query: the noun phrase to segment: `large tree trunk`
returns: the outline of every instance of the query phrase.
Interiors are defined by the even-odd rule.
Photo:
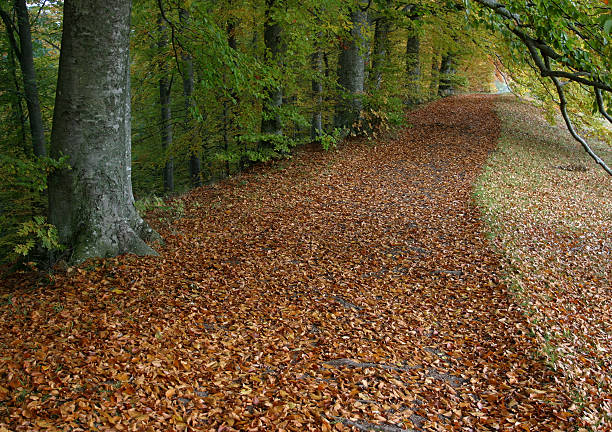
[[[34,65],[32,44],[28,10],[27,5],[25,0],[14,0],[14,7],[17,18],[17,26],[19,37],[19,49],[16,45],[16,42],[13,35],[14,29],[12,21],[6,12],[0,11],[2,18],[9,36],[9,41],[19,60],[23,77],[25,98],[29,116],[30,129],[32,138],[33,151],[35,155],[41,157],[47,154],[45,143],[44,129],[37,85],[36,71]]]
[[[370,76],[373,90],[379,90],[381,86],[384,68],[388,63],[390,51],[390,46],[389,35],[391,31],[391,22],[389,18],[383,14],[384,15],[379,16],[375,23],[374,42],[372,61],[372,72]]]
[[[266,19],[264,25],[264,41],[266,49],[266,61],[271,64],[272,62],[278,65],[282,64],[283,45],[282,36],[282,25],[273,19],[273,10],[275,6],[276,0],[266,0]],[[267,100],[264,101],[263,108],[261,130],[262,134],[267,134],[282,135],[282,123],[279,111],[282,106],[283,98],[282,86],[278,83],[267,89]],[[270,142],[264,139],[261,144],[264,146],[270,146]]]
[[[191,123],[191,109],[193,105],[192,97],[194,85],[194,76],[192,55],[188,52],[184,51],[181,56],[182,60],[182,68],[183,90],[185,112],[184,119],[184,132],[188,133]],[[199,155],[199,146],[194,147],[190,145],[190,153],[189,168],[191,184],[192,187],[198,187],[202,185],[201,174],[201,163]],[[179,14],[179,18],[183,29],[187,29],[189,25],[189,12],[185,9],[180,7]]]
[[[366,13],[359,8],[355,8],[351,13],[352,28],[349,37],[342,42],[338,64],[338,83],[344,94],[342,95],[336,108],[336,112],[334,122],[335,127],[339,128],[352,129],[354,124],[359,121],[360,116],[363,105],[362,96],[363,98],[365,74],[364,65],[365,39],[364,34],[367,23],[366,17]]]
[[[455,60],[455,56],[453,52],[448,52],[442,56],[440,68],[438,95],[444,97],[452,95],[456,92],[456,89],[453,80],[453,76],[456,71]]]
[[[417,32],[416,28],[413,34],[409,34],[406,43],[406,67],[407,89],[407,102],[412,105],[417,104],[422,102],[421,76],[421,72],[419,56],[420,52],[420,38]]]
[[[56,158],[63,154],[69,157],[70,168],[51,174],[49,182],[49,219],[58,229],[60,241],[72,249],[71,262],[79,262],[91,257],[108,257],[123,253],[156,254],[144,241],[158,236],[142,219],[135,210],[131,184],[131,133],[129,39],[131,2],[127,0],[66,0],[64,4],[64,19],[58,81],[51,142],[51,155]]]
[[[171,156],[173,135],[171,112],[171,92],[172,80],[168,77],[169,73],[167,65],[163,57],[166,51],[168,42],[167,39],[167,30],[160,17],[158,21],[159,32],[158,49],[161,56],[161,62],[159,84],[161,113],[160,131],[162,152],[164,153],[165,161],[163,172],[164,192],[174,192],[174,172],[173,157]]]

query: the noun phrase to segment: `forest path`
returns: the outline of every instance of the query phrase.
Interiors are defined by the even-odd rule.
[[[2,332],[2,356],[12,358],[4,378],[8,381],[1,420],[12,427],[31,425],[42,417],[47,423],[182,430],[338,430],[567,430],[571,421],[565,410],[571,402],[555,387],[553,373],[535,358],[536,346],[528,334],[528,324],[500,279],[500,267],[483,234],[478,210],[471,204],[471,186],[501,130],[491,96],[467,96],[441,100],[409,114],[410,126],[392,141],[376,144],[350,143],[336,153],[307,152],[282,165],[261,168],[218,185],[192,192],[170,211],[152,214],[166,240],[161,257],[123,257],[55,277],[56,290],[38,289],[13,301],[34,311]],[[20,402],[16,395],[20,385],[15,376],[29,386]],[[23,334],[38,335],[29,340]]]

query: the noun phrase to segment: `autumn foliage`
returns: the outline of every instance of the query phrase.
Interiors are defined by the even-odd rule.
[[[504,269],[484,234],[480,211],[472,202],[472,185],[500,135],[500,122],[494,111],[492,95],[444,99],[409,114],[409,129],[380,142],[350,141],[335,153],[307,149],[286,162],[258,168],[211,187],[198,188],[148,217],[166,240],[159,257],[124,256],[57,271],[49,277],[16,274],[3,282],[0,315],[0,430],[112,430],[293,431],[372,430],[396,432],[410,430],[492,430],[541,431],[568,430],[583,424],[556,373],[539,355],[539,341],[530,334],[530,322],[503,281]]]

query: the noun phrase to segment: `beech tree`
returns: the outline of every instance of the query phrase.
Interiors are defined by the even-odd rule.
[[[191,123],[192,116],[191,111],[193,104],[194,75],[192,54],[184,50],[181,56],[182,62],[181,72],[182,76],[183,86],[184,108],[185,110],[183,126],[185,133],[188,133]],[[198,149],[191,145],[189,147],[190,158],[189,163],[189,169],[191,184],[194,188],[202,185],[201,176],[201,161],[198,153]],[[181,25],[181,29],[183,33],[187,33],[189,29],[189,22],[190,18],[188,10],[184,8],[179,8],[179,17]]]
[[[612,27],[612,13],[607,1],[591,0],[580,2],[561,0],[557,2],[538,2],[531,4],[515,0],[509,0],[503,3],[492,0],[473,0],[481,7],[479,11],[481,22],[508,39],[512,53],[522,55],[526,64],[534,69],[543,78],[549,78],[557,97],[553,102],[557,104],[569,131],[574,138],[584,149],[608,174],[612,175],[612,170],[593,150],[586,140],[578,134],[568,111],[569,103],[566,86],[571,82],[588,89],[594,108],[607,121],[612,123],[612,117],[606,109],[612,99],[612,78],[610,74],[610,54],[608,38]]]
[[[266,0],[265,20],[264,27],[265,59],[270,64],[280,64],[283,60],[282,58],[285,44],[283,40],[283,28],[277,17],[279,5],[277,0]],[[267,98],[263,103],[261,131],[264,136],[262,144],[269,147],[273,145],[269,135],[282,135],[282,123],[279,111],[283,103],[283,91],[280,83],[273,83],[267,90]]]
[[[173,79],[163,56],[160,55],[159,88],[160,112],[161,147],[165,157],[165,161],[163,169],[164,192],[174,192],[174,163],[172,153],[173,130],[172,119],[172,110],[171,105],[172,99],[171,94]],[[157,46],[161,55],[167,50],[168,41],[167,38],[167,27],[161,16],[158,19],[158,28],[159,32]]]
[[[420,37],[418,33],[418,29],[410,29],[406,41],[406,73],[408,96],[408,102],[411,104],[415,104],[422,101],[421,78],[421,68],[419,56],[420,52]]]
[[[131,0],[126,0],[66,0],[64,4],[64,19],[58,81],[51,142],[51,157],[68,155],[70,168],[54,172],[49,179],[49,220],[57,227],[60,241],[72,249],[70,261],[79,262],[90,257],[106,257],[123,253],[152,254],[156,252],[144,242],[158,237],[135,210],[131,184],[131,130],[129,46]]]
[[[338,62],[338,84],[343,93],[338,102],[334,122],[336,128],[350,129],[354,123],[358,121],[363,107],[363,101],[365,78],[365,33],[367,29],[367,16],[366,11],[358,2],[350,9],[351,32],[342,40]]]
[[[390,0],[383,0],[382,9],[378,14],[374,20],[375,23],[372,58],[372,71],[370,77],[373,89],[379,90],[382,82],[384,68],[387,66],[390,53],[390,37],[392,22],[390,15],[389,17]]]
[[[29,16],[26,0],[14,0],[14,9],[17,20],[17,26],[15,26],[9,14],[0,8],[0,17],[4,23],[12,50],[16,54],[20,64],[23,77],[23,83],[25,96],[29,117],[30,128],[32,139],[33,151],[36,156],[46,156],[46,143],[37,82],[36,71],[34,66],[32,40],[31,36]],[[15,38],[15,32],[18,36],[19,42],[18,44]]]
[[[455,92],[455,87],[452,78],[456,72],[455,69],[455,55],[450,49],[442,56],[440,68],[439,73],[439,83],[438,94],[443,97],[453,95]]]

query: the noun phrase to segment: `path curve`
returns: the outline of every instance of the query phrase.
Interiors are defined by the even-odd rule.
[[[484,237],[478,211],[471,203],[471,186],[487,156],[494,147],[500,131],[491,96],[467,96],[440,100],[409,114],[410,127],[394,140],[379,144],[350,143],[336,153],[307,152],[284,166],[261,168],[211,188],[203,188],[184,199],[184,212],[170,226],[161,212],[152,218],[167,240],[160,258],[123,257],[88,270],[55,276],[56,288],[24,293],[19,302],[35,304],[37,312],[2,333],[3,379],[30,376],[25,402],[14,396],[19,388],[8,384],[3,422],[23,431],[42,417],[54,425],[120,425],[126,428],[229,431],[234,430],[376,430],[393,432],[411,430],[567,430],[572,424],[566,410],[570,402],[556,388],[553,373],[534,357],[536,350],[525,319],[500,281],[500,264]],[[27,332],[37,335],[36,342],[14,338]],[[29,394],[51,396],[29,400]]]

